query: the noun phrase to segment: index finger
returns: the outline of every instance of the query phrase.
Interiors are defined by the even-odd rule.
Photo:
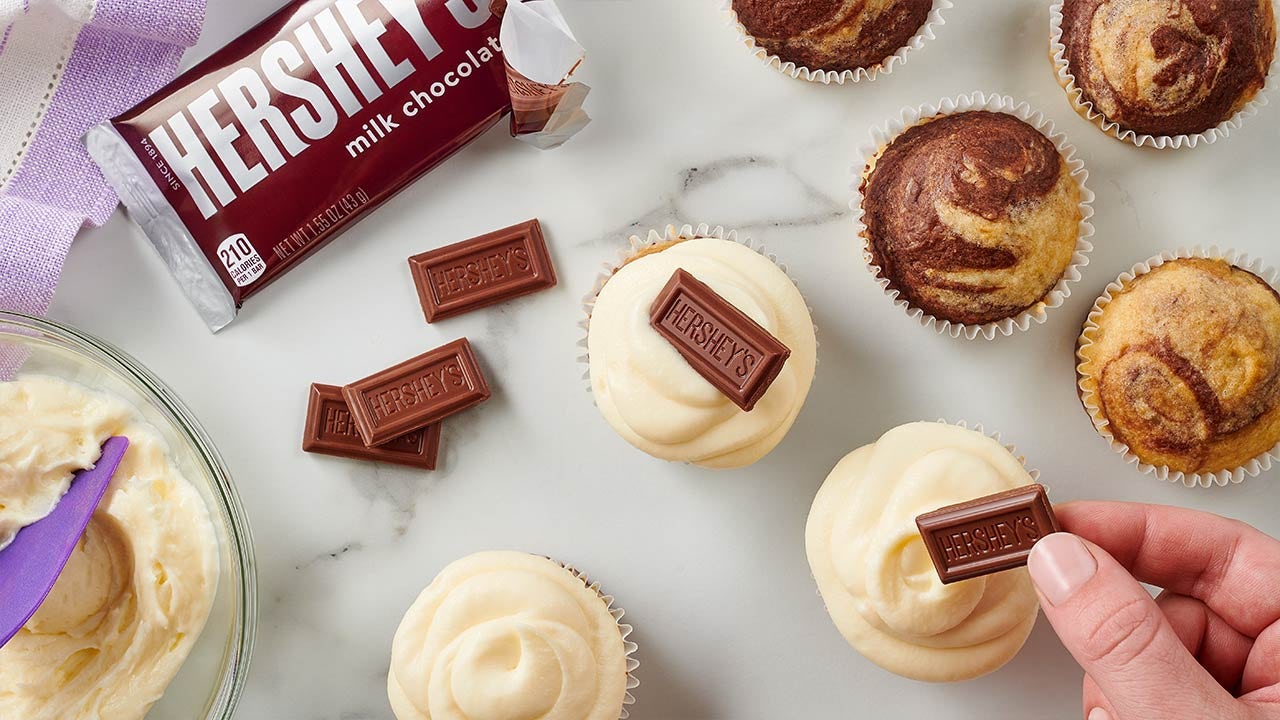
[[[1054,507],[1063,528],[1093,542],[1109,552],[1139,580],[1173,592],[1198,598],[1241,633],[1253,638],[1280,619],[1280,593],[1274,592],[1280,575],[1280,542],[1244,523],[1212,514],[1175,507],[1132,503],[1084,501]]]

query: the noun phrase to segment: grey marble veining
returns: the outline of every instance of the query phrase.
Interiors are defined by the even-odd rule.
[[[582,78],[591,85],[592,125],[560,149],[542,153],[492,131],[251,301],[238,321],[216,337],[206,332],[139,233],[119,216],[77,241],[51,314],[134,353],[184,397],[231,465],[254,527],[262,591],[258,649],[239,717],[248,720],[358,720],[390,718],[384,689],[392,634],[413,598],[446,562],[480,549],[519,548],[576,564],[616,595],[641,647],[635,720],[775,720],[796,717],[922,717],[938,711],[958,720],[1075,717],[1081,675],[1043,622],[1016,660],[989,677],[954,686],[922,685],[883,673],[847,646],[827,619],[804,558],[803,526],[815,490],[839,457],[901,422],[942,417],[982,422],[1019,448],[1061,500],[1095,497],[1179,504],[1238,517],[1280,535],[1280,483],[1275,472],[1235,487],[1194,492],[1139,476],[1100,441],[1075,399],[1072,348],[1081,320],[1096,294],[1121,271],[1161,249],[1199,242],[1232,246],[1280,263],[1271,214],[1280,149],[1280,107],[1268,107],[1227,142],[1189,152],[1144,152],[1104,137],[1069,108],[1048,65],[1046,2],[959,2],[934,40],[894,73],[866,86],[825,87],[783,77],[744,53],[714,2],[679,0],[560,0],[589,54]],[[1079,149],[1097,194],[1095,252],[1068,302],[1028,332],[990,342],[961,342],[925,331],[889,304],[865,269],[849,217],[850,169],[871,128],[911,106],[978,89],[1006,92],[1043,110]],[[821,344],[816,384],[793,430],[776,451],[748,470],[720,473],[653,460],[625,445],[598,416],[581,376],[581,300],[630,234],[681,222],[719,224],[748,233],[784,261],[812,306]],[[494,385],[493,400],[445,423],[440,468],[434,473],[307,455],[298,450],[308,384],[355,379],[460,336],[471,338]],[[409,255],[531,217],[542,219],[561,282],[552,290],[430,326],[424,323],[404,261]],[[265,15],[256,0],[214,1],[196,57],[209,52]],[[236,387],[252,406],[227,402],[227,387]],[[248,357],[258,364],[251,378],[238,372]]]

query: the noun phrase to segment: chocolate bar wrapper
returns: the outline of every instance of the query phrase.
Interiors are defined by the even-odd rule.
[[[518,87],[520,109],[512,118],[512,133],[540,147],[555,147],[588,122],[580,107],[587,87],[567,80],[584,54],[552,0],[490,5],[486,0],[295,0],[128,112],[88,131],[86,146],[211,330],[229,325],[244,302],[420,176],[435,167],[513,111],[512,76],[531,78],[534,89]]]

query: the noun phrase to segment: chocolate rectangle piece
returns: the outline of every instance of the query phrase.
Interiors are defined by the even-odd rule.
[[[364,444],[339,386],[313,383],[311,387],[302,447],[303,451],[360,460],[366,460],[404,465],[425,470],[434,470],[439,448],[442,424],[438,422],[395,438],[377,447],[369,447]]]
[[[685,270],[677,269],[651,306],[650,324],[681,354],[698,373],[745,411],[751,411],[779,374],[791,351],[764,328]]]
[[[367,446],[378,446],[416,429],[420,429],[488,399],[491,393],[468,340],[462,338],[341,388],[361,437]]]
[[[534,219],[519,224],[411,257],[409,263],[422,307],[428,323],[464,313],[554,286],[557,279],[539,222]]]
[[[1024,566],[1032,546],[1042,537],[1060,530],[1044,487],[1038,483],[939,509],[919,516],[916,522],[941,580],[945,584]]]

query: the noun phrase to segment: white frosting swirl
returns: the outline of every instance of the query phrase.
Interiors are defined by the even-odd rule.
[[[939,423],[912,423],[888,431],[877,442],[850,453],[835,466],[816,496],[806,526],[806,547],[810,565],[829,614],[847,641],[867,658],[898,675],[925,681],[955,681],[976,677],[997,669],[1014,656],[1023,645],[1038,615],[1038,602],[1025,568],[942,585],[914,521],[919,514],[1034,482],[1021,463],[999,443],[975,431]]]
[[[499,551],[474,554],[449,564],[426,588],[405,615],[394,638],[387,692],[398,720],[617,720],[623,706],[627,679],[625,647],[621,632],[605,601],[581,579],[552,560],[523,553]]]
[[[198,638],[212,607],[218,579],[217,540],[202,496],[176,469],[156,428],[144,423],[126,402],[51,377],[27,376],[0,385],[0,534],[15,531],[45,516],[68,489],[74,471],[91,466],[99,456],[101,443],[110,436],[126,436],[131,443],[84,535],[52,591],[28,624],[0,652],[0,718],[31,720],[140,720],[176,675]]]
[[[759,253],[734,241],[696,237],[629,261],[608,280],[596,299],[590,322],[588,340],[591,385],[597,406],[611,426],[628,442],[655,457],[719,468],[743,467],[756,461],[773,449],[788,432],[809,392],[816,364],[816,338],[807,305],[795,285],[780,268]],[[650,306],[677,268],[688,271],[779,339],[792,352],[781,372],[751,412],[744,412],[704,378],[650,324]]]

